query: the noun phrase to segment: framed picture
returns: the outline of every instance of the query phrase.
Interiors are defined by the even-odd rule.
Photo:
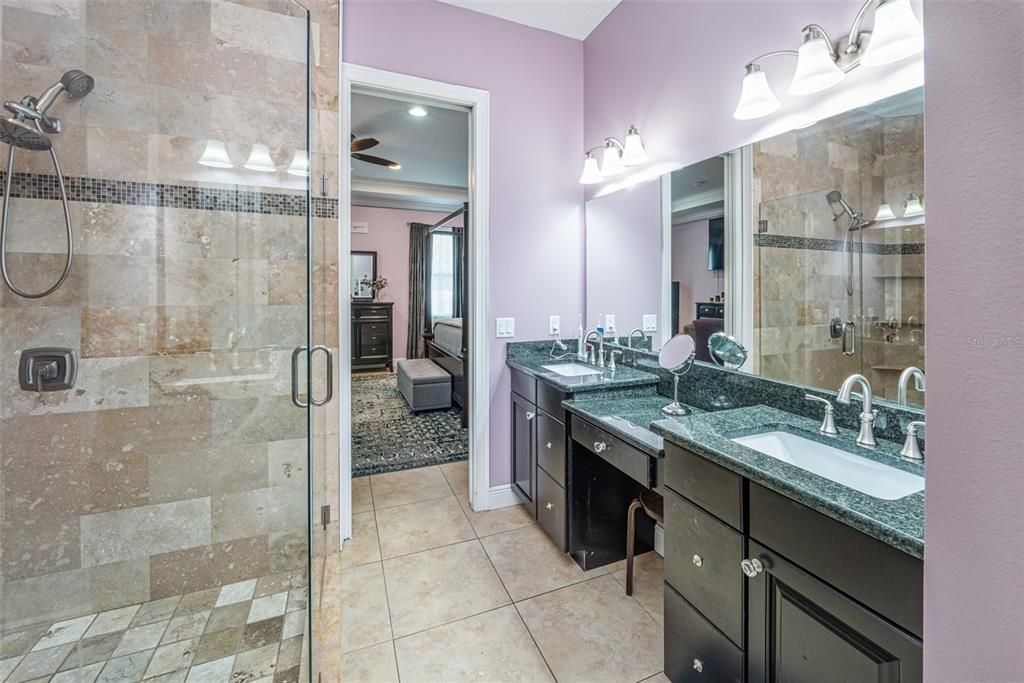
[[[353,299],[369,300],[373,298],[372,289],[360,283],[364,278],[372,280],[377,278],[377,251],[352,251],[350,255],[351,271],[351,293]]]

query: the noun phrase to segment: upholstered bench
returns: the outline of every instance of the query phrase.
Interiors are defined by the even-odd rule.
[[[402,359],[397,362],[398,388],[413,412],[435,409],[450,408],[452,404],[451,375],[429,359]]]

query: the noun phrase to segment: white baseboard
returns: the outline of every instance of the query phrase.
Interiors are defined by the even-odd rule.
[[[489,490],[489,509],[495,509],[512,506],[520,503],[519,499],[513,494],[511,483],[506,485],[492,486]]]

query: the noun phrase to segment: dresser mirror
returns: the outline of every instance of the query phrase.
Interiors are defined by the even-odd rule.
[[[350,271],[352,280],[350,289],[352,294],[352,298],[356,300],[371,300],[373,296],[373,291],[369,285],[370,281],[375,280],[377,276],[377,251],[351,251],[351,267]]]

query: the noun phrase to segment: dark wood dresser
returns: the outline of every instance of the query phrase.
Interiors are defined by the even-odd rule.
[[[352,352],[351,362],[353,370],[380,368],[393,369],[393,341],[392,337],[393,321],[393,302],[384,302],[352,300],[351,340]]]

